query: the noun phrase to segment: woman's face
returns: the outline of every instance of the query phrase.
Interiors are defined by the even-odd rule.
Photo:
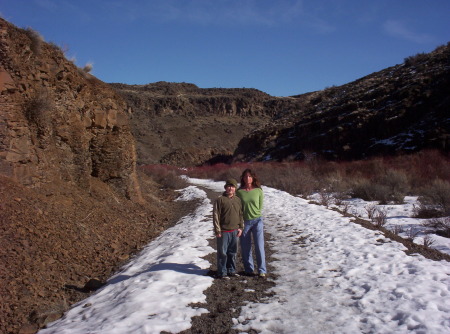
[[[243,178],[244,183],[247,185],[251,185],[253,182],[253,178],[250,173],[245,173],[244,177]]]

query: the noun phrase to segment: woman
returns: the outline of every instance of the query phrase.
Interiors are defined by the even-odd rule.
[[[255,252],[259,276],[264,278],[267,272],[265,260],[264,241],[263,221],[261,212],[263,207],[263,192],[259,181],[254,171],[250,169],[245,169],[241,176],[241,185],[237,192],[237,196],[241,199],[243,207],[244,221],[244,229],[240,239],[243,262],[244,266],[245,274],[251,276],[254,274],[254,265],[252,253],[252,234],[255,247]]]

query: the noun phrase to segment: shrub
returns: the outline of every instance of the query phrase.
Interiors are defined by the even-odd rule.
[[[31,50],[35,55],[39,55],[41,51],[44,40],[42,36],[36,31],[29,27],[24,30],[25,33],[29,38],[31,42],[30,48]]]
[[[422,203],[419,201],[418,205],[413,204],[413,217],[418,218],[432,218],[441,216],[441,212],[437,209],[433,207],[430,205],[426,205]]]
[[[145,174],[162,187],[168,189],[181,189],[187,186],[187,182],[180,177],[180,172],[178,168],[166,165],[147,165],[141,167]]]
[[[423,188],[422,195],[419,200],[424,207],[431,209],[436,209],[440,212],[442,216],[446,216],[450,215],[450,183],[444,180],[436,179],[428,186]]]
[[[380,201],[380,203],[387,203],[389,198],[388,192],[388,188],[385,186],[371,181],[366,179],[359,179],[354,181],[352,193],[353,197],[360,198],[367,201]]]
[[[83,68],[82,70],[86,73],[90,73],[91,72],[93,68],[93,64],[91,63],[87,63]]]
[[[406,66],[416,66],[422,63],[428,59],[429,57],[424,53],[417,53],[416,55],[412,56],[410,56],[404,59],[404,62]]]
[[[450,236],[450,217],[445,217],[441,218],[435,218],[428,220],[427,221],[423,223],[423,226],[430,228],[436,232],[436,234],[449,238]]]
[[[372,219],[376,227],[380,228],[385,226],[387,221],[387,211],[382,209],[377,209]]]
[[[380,178],[380,183],[386,187],[388,191],[388,199],[397,203],[403,203],[404,198],[408,192],[410,188],[408,178],[405,172],[391,169],[390,169]]]
[[[412,242],[413,242],[415,238],[416,238],[419,233],[419,231],[417,231],[412,227],[410,227],[406,232],[406,239]]]
[[[399,234],[404,232],[404,229],[402,225],[394,225],[391,231],[396,235],[400,235]]]
[[[23,112],[26,119],[31,123],[36,125],[41,130],[47,127],[50,123],[51,116],[51,112],[54,108],[53,103],[48,93],[44,91],[41,91],[36,93],[33,97],[26,101],[23,106]]]
[[[377,211],[376,205],[372,204],[368,204],[370,205],[366,205],[365,208],[366,211],[369,219],[372,220],[374,218],[375,214]]]
[[[287,164],[283,163],[277,167],[272,164],[266,166],[270,168],[259,168],[257,172],[264,184],[290,193],[296,195],[300,195],[307,196],[313,193],[317,186],[317,182],[311,170],[307,166],[299,164]]]
[[[435,242],[435,241],[430,235],[426,235],[423,239],[423,245],[428,248],[432,246]]]

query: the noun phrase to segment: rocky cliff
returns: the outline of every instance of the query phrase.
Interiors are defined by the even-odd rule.
[[[0,334],[34,333],[47,323],[60,317],[69,305],[86,297],[96,287],[85,283],[92,279],[97,285],[108,278],[131,254],[135,253],[167,227],[182,211],[169,192],[161,190],[153,181],[136,171],[136,158],[135,141],[130,130],[129,117],[125,102],[112,88],[66,59],[60,48],[43,40],[38,33],[30,29],[19,29],[0,18]]]
[[[63,53],[56,45],[45,43],[39,34],[31,30],[19,29],[1,19],[0,24],[0,113],[1,120],[0,137],[0,174],[12,177],[24,184],[36,186],[59,179],[88,188],[90,177],[96,177],[109,184],[131,199],[140,200],[140,193],[135,170],[136,161],[134,140],[130,130],[126,106],[123,100],[107,85],[76,66],[65,58]]]
[[[327,159],[348,160],[360,159],[377,155],[392,155],[416,152],[426,148],[433,148],[448,152],[450,148],[450,43],[428,54],[420,54],[409,57],[403,63],[372,74],[345,85],[293,97],[299,100],[300,107],[278,116],[274,122],[245,136],[240,142],[234,154],[234,160],[278,160],[300,160],[310,153]]]
[[[146,85],[135,85],[111,84],[126,100],[131,116],[132,131],[137,141],[138,160],[140,164],[162,163],[183,166],[199,165],[208,162],[220,162],[229,161],[240,139],[255,129],[271,122],[274,116],[296,108],[299,99],[273,97],[255,89],[241,89],[199,88],[193,84],[159,82]]]

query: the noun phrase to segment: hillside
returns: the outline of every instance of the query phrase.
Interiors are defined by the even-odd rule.
[[[379,155],[390,155],[416,152],[426,148],[436,148],[448,153],[450,146],[450,43],[428,54],[420,54],[407,58],[403,64],[394,66],[339,87],[331,87],[321,91],[293,97],[304,101],[299,110],[279,115],[275,121],[243,138],[234,153],[235,160],[253,161],[280,160],[302,160],[310,153],[327,159],[354,160]]]
[[[125,102],[107,85],[66,59],[63,53],[56,45],[46,43],[36,31],[20,29],[0,18],[0,262],[0,333],[32,333],[47,322],[59,317],[69,305],[89,295],[91,288],[83,289],[90,279],[105,280],[116,268],[167,227],[183,212],[183,208],[173,202],[173,195],[137,172],[135,143],[130,128]]]
[[[408,153],[427,148],[437,148],[448,152],[449,145],[449,125],[448,116],[450,89],[449,45],[438,48],[430,54],[420,54],[410,57],[403,63],[369,75],[346,85],[331,87],[323,90],[290,97],[274,97],[254,89],[241,89],[199,88],[192,84],[159,82],[146,85],[111,84],[126,101],[131,117],[131,128],[137,142],[138,164],[164,163],[182,166],[189,166],[215,162],[265,160],[302,160],[307,154],[314,154],[329,159],[359,159],[376,155]]]
[[[229,160],[241,138],[253,130],[270,122],[274,116],[287,109],[294,109],[298,101],[287,98],[276,98],[255,89],[230,89],[212,88],[204,89],[188,83],[176,83],[158,82],[146,85],[111,84],[126,101],[131,116],[130,121],[133,134],[136,139],[139,164],[150,164],[161,163],[182,166],[188,166],[199,165],[206,162],[217,162]]]

